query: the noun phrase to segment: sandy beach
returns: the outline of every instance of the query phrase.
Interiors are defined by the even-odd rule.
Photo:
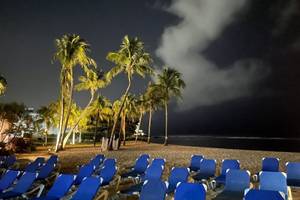
[[[76,166],[87,163],[93,156],[100,153],[105,154],[106,157],[116,158],[118,162],[118,166],[120,170],[119,173],[121,173],[124,167],[132,165],[137,157],[142,153],[148,153],[152,158],[159,157],[166,158],[167,162],[165,171],[163,176],[163,180],[167,180],[169,170],[174,166],[189,166],[190,158],[192,154],[201,154],[207,158],[216,159],[218,164],[217,172],[219,172],[222,159],[236,159],[240,160],[241,168],[249,170],[253,174],[259,172],[261,168],[261,159],[264,157],[276,157],[280,158],[280,170],[285,172],[285,162],[292,161],[300,162],[300,153],[279,152],[244,150],[236,150],[217,148],[191,147],[175,145],[163,146],[159,144],[153,144],[139,143],[137,144],[129,142],[127,146],[123,147],[118,151],[101,152],[99,147],[91,147],[91,145],[69,146],[67,150],[59,152],[58,155],[60,159],[61,169],[61,173],[76,173],[77,169]],[[49,156],[47,149],[48,148],[42,147],[35,152],[27,154],[22,154],[16,155],[23,165],[26,161],[31,160],[38,156]],[[293,189],[293,199],[300,200],[300,190]]]

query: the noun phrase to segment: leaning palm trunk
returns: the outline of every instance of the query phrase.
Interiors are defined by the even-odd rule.
[[[119,117],[120,119],[121,112],[122,112],[128,95],[131,85],[131,78],[128,78],[128,82],[129,82],[126,90],[124,95],[124,99],[123,100],[120,108],[117,114],[114,119],[114,123],[112,128],[110,137],[108,150],[112,150],[112,146],[114,137],[114,134]]]
[[[165,104],[165,139],[164,144],[165,146],[168,145],[168,106],[166,101]]]
[[[64,144],[64,136],[66,132],[68,126],[69,120],[71,114],[72,106],[73,90],[74,89],[73,78],[73,71],[71,68],[70,71],[71,76],[70,83],[70,89],[69,93],[70,95],[68,101],[66,117],[65,123],[63,129],[63,131],[61,135],[61,148],[63,149],[65,145]]]
[[[55,148],[55,152],[57,152],[59,148],[59,145],[62,132],[63,128],[64,114],[64,87],[62,82],[61,85],[62,83],[61,90],[61,108],[59,127],[59,131],[57,135],[56,143]]]
[[[62,149],[64,149],[66,145],[69,138],[74,131],[75,129],[78,125],[81,120],[85,115],[92,102],[94,99],[94,93],[91,93],[91,98],[90,100],[78,118],[74,126],[72,127],[63,140]]]
[[[152,117],[152,109],[150,106],[149,114],[148,129],[148,134],[147,143],[150,144],[151,133],[151,129]]]
[[[93,137],[94,141],[94,148],[96,145],[96,139],[97,131],[99,120],[99,113],[98,111],[96,119],[96,123],[94,133],[94,139]]]

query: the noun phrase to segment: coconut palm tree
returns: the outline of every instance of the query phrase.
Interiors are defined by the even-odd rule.
[[[0,96],[4,94],[7,88],[7,83],[6,79],[2,76],[0,76]]]
[[[117,123],[122,111],[132,84],[132,78],[135,73],[143,77],[148,73],[152,73],[152,68],[150,65],[152,61],[150,54],[145,51],[144,47],[144,43],[136,37],[134,38],[130,38],[126,35],[123,40],[119,50],[115,52],[111,52],[107,54],[107,59],[112,62],[116,65],[108,74],[108,76],[113,77],[122,72],[126,73],[128,81],[128,85],[124,93],[124,97],[121,103],[121,105],[115,117],[113,126],[111,132],[109,144],[109,148],[112,149],[112,142]]]
[[[165,67],[162,72],[161,74],[158,74],[158,78],[156,86],[154,86],[159,93],[158,97],[159,96],[162,98],[163,104],[165,111],[165,140],[164,145],[168,145],[168,104],[170,100],[172,97],[181,98],[182,89],[185,88],[185,82],[183,81],[181,73],[176,70],[172,68]]]
[[[73,68],[78,65],[82,67],[91,66],[89,65],[96,66],[96,64],[94,60],[87,55],[90,49],[90,45],[83,39],[79,35],[71,34],[67,34],[61,38],[56,40],[56,52],[54,55],[54,59],[59,61],[61,65],[60,80],[60,104],[61,102],[60,108],[61,112],[59,127],[59,132],[57,136],[56,146],[55,147],[55,151],[58,151],[59,145],[63,138],[67,128],[71,110],[73,94],[74,84],[73,72]]]
[[[147,141],[148,145],[150,143],[151,135],[151,128],[153,113],[155,111],[163,104],[161,96],[160,98],[160,93],[157,87],[156,88],[154,84],[149,83],[145,95],[145,103],[146,111],[149,112],[148,125]]]

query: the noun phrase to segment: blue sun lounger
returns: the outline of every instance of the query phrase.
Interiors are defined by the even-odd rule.
[[[131,170],[131,171],[128,172],[121,175],[122,178],[134,178],[145,173],[145,169],[146,170],[149,163],[150,156],[147,154],[141,154],[136,160],[135,164]]]
[[[235,169],[239,170],[240,168],[240,164],[238,160],[226,159],[227,160],[223,160],[222,163],[221,173],[218,177],[217,176],[214,180],[216,184],[213,186],[215,187],[221,184],[224,185],[226,181],[226,173],[228,169]]]
[[[45,196],[34,198],[31,200],[58,200],[65,196],[68,192],[73,184],[76,176],[67,174],[62,174],[57,177],[57,178],[50,189]]]
[[[8,169],[2,177],[1,176],[0,183],[0,192],[1,192],[9,188],[14,182],[20,174],[21,172],[19,171],[9,170]]]
[[[0,162],[0,167],[3,168],[8,169],[14,165],[16,161],[16,159],[15,155],[8,155],[10,156],[6,156],[4,160]]]
[[[167,192],[168,194],[173,193],[176,188],[177,184],[181,182],[186,182],[188,181],[189,173],[189,168],[175,167],[173,167],[170,173],[170,175],[168,179],[168,185]]]
[[[6,191],[2,191],[0,194],[0,199],[6,199],[18,197],[22,196],[25,197],[27,192],[31,189],[33,184],[36,179],[37,175],[36,173],[26,172],[23,173],[23,174],[14,186],[9,190],[5,192]]]
[[[97,175],[98,177],[103,179],[101,186],[102,184],[102,186],[109,185],[110,183],[114,178],[117,172],[117,167],[115,166],[111,166],[107,165],[109,166],[103,166],[102,168]]]
[[[179,183],[176,188],[174,196],[174,200],[205,200],[206,198],[206,186],[202,184],[194,183]]]
[[[300,187],[300,162],[288,162],[287,164],[286,162],[287,178],[287,185],[291,187]]]
[[[89,164],[81,166],[74,182],[74,185],[78,185],[81,184],[82,180],[87,177],[90,177],[93,173],[95,169],[95,166],[92,164]]]
[[[246,190],[245,193],[244,200],[285,200],[285,195],[283,193],[276,191],[262,190],[256,189]]]
[[[214,199],[217,200],[239,200],[243,199],[245,189],[251,188],[250,187],[250,172],[245,170],[231,170],[229,169],[226,174],[226,181],[224,190]]]
[[[51,155],[47,161],[46,160],[46,164],[53,164],[57,165],[57,164],[59,160],[57,155]]]
[[[45,163],[40,169],[38,173],[37,180],[45,180],[49,177],[50,177],[51,174],[53,174],[56,165],[54,163],[50,162],[51,163]]]
[[[155,180],[146,180],[143,184],[140,194],[140,196],[139,200],[165,200],[166,197],[168,184],[164,182],[159,179]]]
[[[166,160],[163,158],[154,158],[151,163],[152,166],[156,165],[165,167]]]
[[[93,177],[88,177],[83,179],[76,192],[72,195],[71,200],[93,200],[100,188],[102,183],[102,179],[101,178]]]
[[[264,157],[262,160],[262,170],[260,171],[269,172],[279,172],[279,158],[271,157]],[[253,174],[253,178],[254,182],[258,182],[259,180],[259,173],[258,173],[254,175]]]
[[[99,154],[97,155],[93,158],[92,158],[88,164],[94,165],[96,170],[97,169],[98,169],[105,159],[105,156],[103,154]]]
[[[38,157],[32,162],[31,162],[25,167],[24,171],[29,172],[35,172],[42,166],[45,161],[46,160],[42,157]]]
[[[201,155],[192,155],[191,158],[191,160],[189,168],[191,172],[197,172],[200,168],[200,164],[202,160],[204,157]]]
[[[209,180],[209,179],[214,177],[216,172],[216,160],[209,159],[205,159],[205,158],[201,161],[200,166],[200,171],[198,172],[194,175],[192,177],[195,181],[200,182],[205,182]]]

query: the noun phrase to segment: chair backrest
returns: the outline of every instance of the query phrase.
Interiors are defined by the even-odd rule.
[[[230,169],[240,169],[240,164],[238,160],[226,159],[227,160],[223,160],[222,163],[221,173],[222,175],[226,175],[227,170]]]
[[[265,157],[267,158],[263,158],[262,161],[262,171],[278,172],[279,170],[279,160],[278,158],[270,157]]]
[[[193,183],[179,183],[176,188],[174,196],[174,200],[205,200],[206,198],[206,189],[204,185],[203,184]]]
[[[116,165],[116,161],[117,163],[116,159],[110,158],[106,158],[103,163],[103,167],[115,167]]]
[[[151,165],[146,169],[144,178],[142,179],[145,180],[160,179],[162,175],[164,168],[164,166],[158,165]]]
[[[46,160],[42,157],[37,157],[34,161],[29,163],[26,167],[24,171],[31,172],[36,172],[37,169],[41,166],[42,166],[42,165],[45,161]]]
[[[54,170],[55,168],[55,164],[51,162],[49,164],[48,162],[44,164],[41,168],[38,174],[37,180],[38,179],[44,179],[48,177]]]
[[[244,200],[285,200],[284,194],[277,191],[261,190],[256,189],[252,189],[248,191],[246,191],[244,198]]]
[[[20,174],[20,171],[8,170],[7,170],[5,174],[1,177],[0,182],[0,191],[2,191],[8,188],[9,187],[10,187]]]
[[[286,195],[288,194],[287,187],[287,183],[286,174],[281,172],[260,172],[259,176],[260,184],[259,188],[263,190],[279,191],[284,193]]]
[[[13,165],[14,165],[15,161],[16,163],[16,159],[15,155],[9,155],[9,157],[8,155],[4,161],[4,165],[5,167],[9,167]]]
[[[202,160],[204,157],[201,155],[192,155],[191,158],[190,166],[189,167],[191,171],[198,171],[200,168],[200,164]]]
[[[89,177],[93,174],[95,167],[93,164],[89,164],[85,165],[81,166],[81,167],[78,173],[74,182],[75,185],[77,185],[81,183],[84,178]]]
[[[136,160],[136,164],[135,162],[134,170],[138,172],[139,173],[144,173],[147,168],[147,167],[149,163],[150,156],[147,154],[143,154],[138,158]]]
[[[176,189],[176,185],[180,182],[187,182],[189,175],[189,169],[187,168],[178,167],[174,167],[171,171],[170,175],[168,179],[168,183],[169,183],[168,187],[168,191],[172,192]]]
[[[105,158],[105,156],[103,154],[100,154],[96,155],[93,159],[92,157],[91,161],[88,163],[93,165],[97,168],[101,165]]]
[[[88,178],[84,178],[73,197],[72,196],[71,200],[93,200],[97,193],[101,185],[102,181],[102,179],[101,178],[93,177],[86,177]]]
[[[286,162],[287,177],[288,183],[289,181],[290,180],[291,180],[299,182],[300,185],[300,162],[288,162],[287,164]]]
[[[58,161],[58,156],[56,155],[51,155],[47,161],[45,162],[48,164],[55,164],[56,165]]]
[[[226,174],[225,192],[226,191],[244,192],[244,190],[250,187],[250,172],[245,170],[231,170],[229,169]]]
[[[156,165],[165,167],[165,162],[167,161],[163,158],[155,158],[154,160],[153,158],[151,165]]]
[[[12,191],[16,193],[22,194],[28,191],[31,187],[33,183],[36,179],[37,175],[37,173],[28,172],[24,172],[23,174],[16,184],[13,188]]]
[[[101,169],[99,173],[99,178],[100,176],[103,180],[103,184],[109,184],[110,180],[111,182],[114,177],[117,171],[117,167],[115,166],[105,166],[102,168]]]
[[[146,180],[143,185],[141,191],[139,200],[165,200],[167,188],[167,184],[159,179],[155,180]]]
[[[200,166],[200,173],[202,174],[206,174],[210,177],[213,177],[215,175],[216,171],[216,160],[210,159],[205,159],[205,158],[201,161]]]
[[[55,181],[49,191],[46,196],[49,197],[60,199],[62,197],[67,193],[73,184],[74,180],[75,180],[75,176],[74,175],[66,174],[60,174]]]

